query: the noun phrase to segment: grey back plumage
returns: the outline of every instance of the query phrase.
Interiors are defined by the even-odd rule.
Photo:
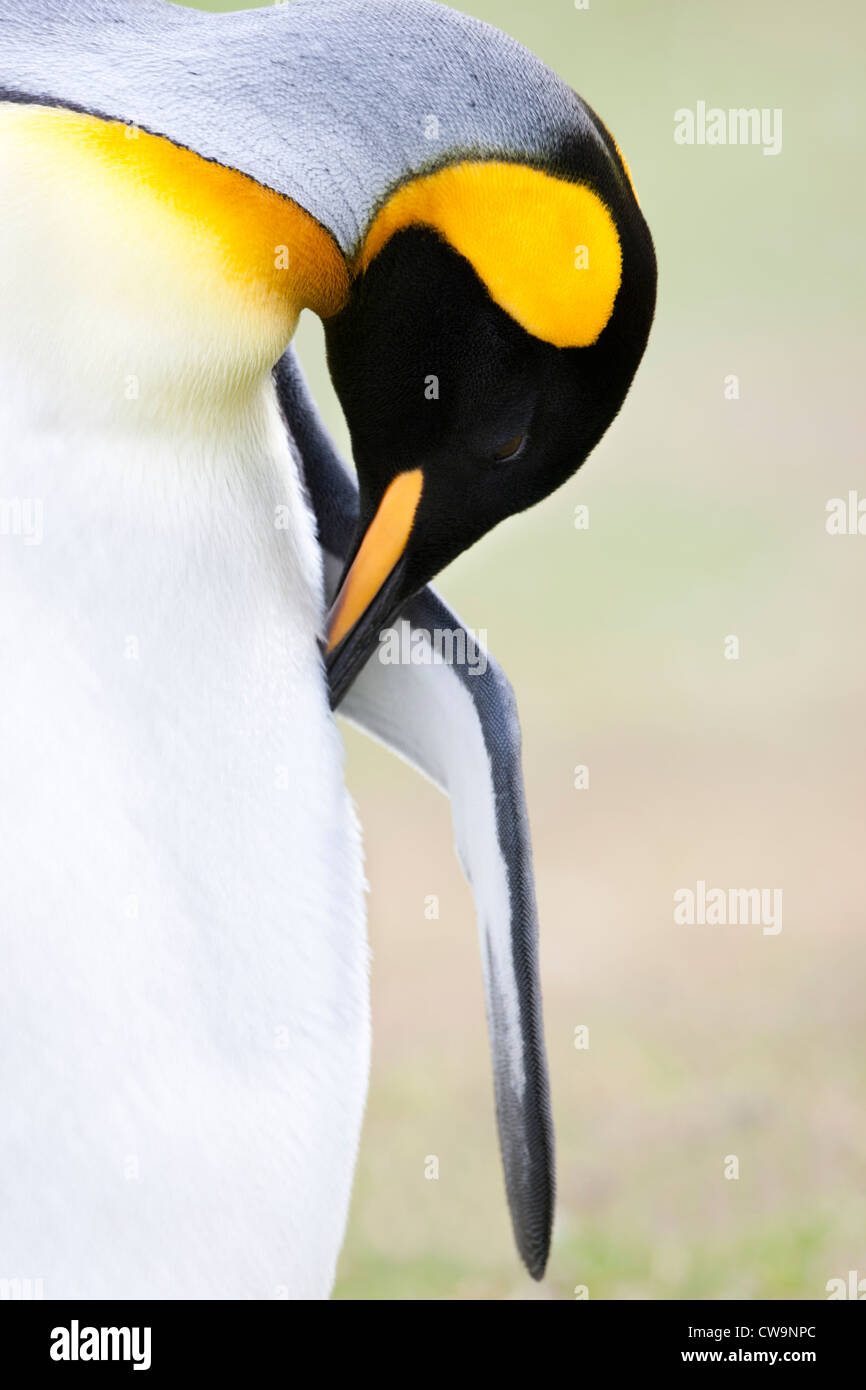
[[[298,0],[266,9],[213,15],[149,0],[0,0],[0,96],[80,107],[166,137],[294,199],[333,233],[344,252],[354,254],[377,206],[404,179],[462,157],[519,159],[539,167],[556,167],[558,148],[576,141],[593,143],[596,158],[611,158],[592,115],[569,86],[519,43],[485,24],[429,0]]]

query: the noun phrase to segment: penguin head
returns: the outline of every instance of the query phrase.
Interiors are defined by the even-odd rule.
[[[359,482],[360,512],[357,531],[328,621],[327,657],[332,703],[336,705],[374,648],[380,630],[392,623],[407,600],[497,523],[546,497],[577,470],[617,414],[644,351],[654,311],[656,272],[652,243],[627,177],[608,180],[603,195],[585,180],[577,182],[515,164],[454,165],[401,188],[382,208],[367,233],[347,302],[325,325],[329,369],[348,424]]]

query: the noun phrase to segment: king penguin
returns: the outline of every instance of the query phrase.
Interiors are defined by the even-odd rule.
[[[645,347],[655,306],[655,254],[624,160],[605,126],[565,82],[508,36],[429,0],[307,0],[245,13],[207,14],[155,0],[0,0],[0,501],[2,959],[0,1276],[41,1280],[46,1298],[327,1298],[345,1228],[368,1079],[370,1026],[361,837],[346,789],[335,709],[412,762],[450,795],[458,850],[476,897],[505,1184],[518,1248],[532,1276],[544,1273],[554,1211],[553,1143],[538,980],[536,907],[514,695],[495,661],[387,665],[374,658],[380,632],[399,618],[422,640],[447,629],[481,651],[428,582],[497,522],[543,498],[575,471],[618,413]],[[320,421],[290,344],[302,308],[323,318],[330,370],[349,426],[356,473],[346,468]]]

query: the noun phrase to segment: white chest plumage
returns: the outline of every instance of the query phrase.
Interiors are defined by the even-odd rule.
[[[175,213],[138,188],[132,201],[100,170],[64,162],[26,127],[26,108],[0,107],[2,314],[0,318],[0,843],[4,971],[0,979],[2,1164],[16,1191],[0,1216],[0,1276],[42,1279],[46,1297],[311,1297],[327,1295],[343,1231],[366,1087],[368,1056],[367,966],[359,837],[343,783],[341,741],[329,712],[316,639],[322,619],[321,562],[267,368],[292,322],[260,295],[245,304],[219,282],[220,246],[168,231]]]

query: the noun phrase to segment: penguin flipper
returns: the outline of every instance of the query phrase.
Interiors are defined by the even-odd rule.
[[[530,838],[522,778],[519,724],[513,692],[503,672],[432,588],[427,587],[403,611],[416,643],[436,632],[453,633],[458,650],[465,644],[466,661],[459,664],[388,664],[371,659],[346,695],[339,711],[361,729],[403,757],[450,795],[457,853],[473,891],[477,911],[492,1055],[498,1129],[508,1197],[517,1247],[532,1277],[541,1279],[548,1258],[554,1207],[554,1150],[537,956],[538,926]],[[329,592],[335,589],[358,519],[357,487],[320,420],[292,349],[274,369],[279,399],[301,463],[318,524]]]

